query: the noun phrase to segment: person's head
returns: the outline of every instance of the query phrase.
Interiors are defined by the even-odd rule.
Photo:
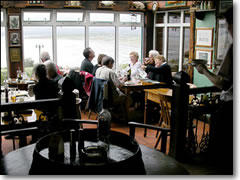
[[[47,77],[50,79],[54,79],[57,75],[57,71],[56,64],[52,61],[47,61],[45,62],[44,63],[45,67],[46,66],[47,73]]]
[[[92,61],[95,56],[95,52],[89,47],[87,48],[85,48],[83,52],[84,57],[90,61]]]
[[[138,61],[139,56],[137,52],[133,51],[131,53],[130,51],[129,57],[130,55],[130,59],[133,65]]]
[[[48,52],[45,51],[41,53],[40,58],[43,63],[51,58],[50,57],[50,56]]]
[[[98,59],[97,60],[99,65],[102,65],[102,61],[103,57],[108,56],[104,54],[99,54]]]
[[[163,63],[166,61],[163,55],[158,55],[154,58],[155,64],[156,67],[160,67],[162,64]]]
[[[223,15],[225,18],[228,24],[228,29],[232,37],[233,37],[233,7],[229,8],[224,14],[223,12]]]
[[[113,68],[114,61],[112,57],[109,56],[105,56],[102,60],[102,65],[104,65],[111,69]]]
[[[159,53],[159,52],[155,50],[150,50],[149,53],[149,58],[153,58],[154,60],[154,56],[155,57],[160,54]]]
[[[34,70],[35,77],[39,80],[44,79],[48,78],[47,77],[47,75],[46,66],[43,64],[39,64],[35,65],[33,70]]]

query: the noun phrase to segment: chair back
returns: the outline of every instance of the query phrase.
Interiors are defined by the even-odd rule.
[[[169,128],[170,128],[171,111],[171,97],[169,96],[163,95],[159,95],[160,105],[160,121],[159,123],[160,127]]]

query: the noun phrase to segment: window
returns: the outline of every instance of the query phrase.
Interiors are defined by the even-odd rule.
[[[171,67],[173,73],[174,72],[180,71],[182,70],[186,70],[187,63],[188,59],[189,49],[189,41],[190,29],[189,31],[190,23],[190,17],[189,10],[171,10],[173,11],[159,12],[155,14],[154,33],[154,49],[158,50],[160,54],[163,54],[166,59]]]
[[[69,22],[74,21],[83,21],[83,13],[79,13],[75,12],[76,13],[62,12],[57,12],[57,21],[65,21]]]
[[[138,27],[134,30],[131,29],[131,27],[120,27],[119,30],[119,68],[123,68],[124,66],[124,64],[128,64],[130,63],[129,58],[129,54],[131,51],[135,51],[138,52],[139,56],[139,62],[142,58],[141,56],[142,54],[141,50],[142,50],[141,44],[142,38],[141,40],[142,34],[142,28],[140,27]]]
[[[100,53],[102,53],[112,57],[115,58],[115,28],[113,27],[109,27],[103,26],[105,27],[101,27],[97,26],[99,27],[89,27],[89,47],[91,47],[95,52],[95,57],[92,62],[94,64],[98,63],[97,62],[97,58]]]
[[[141,23],[141,15],[137,14],[120,14],[120,22],[131,23]]]
[[[36,10],[40,12],[28,9],[30,10],[24,10],[22,16],[27,21],[23,21],[24,66],[31,64],[38,63],[39,61],[39,53],[44,50],[49,51],[51,57],[58,65],[61,70],[69,69],[70,68],[79,69],[84,58],[83,55],[83,50],[87,47],[91,47],[95,52],[95,57],[92,62],[94,66],[97,62],[97,58],[100,53],[106,54],[112,57],[115,61],[115,68],[118,68],[118,65],[129,63],[129,53],[136,50],[141,58],[142,54],[142,48],[143,18],[143,13],[137,12],[132,13],[95,11],[82,11],[78,9],[71,9],[71,11],[66,9],[56,10]],[[36,18],[37,13],[40,17]]]
[[[82,54],[84,47],[85,49],[85,29],[84,27],[74,26],[58,26],[57,29],[57,53],[58,65],[60,69],[64,67],[67,69],[71,67],[72,68],[76,69],[80,68],[80,61],[84,60],[83,52]]]
[[[42,22],[46,21],[50,21],[50,14],[51,16],[50,12],[25,12],[23,17],[24,21],[44,21]]]
[[[48,51],[51,58],[52,60],[53,58],[52,33],[52,27],[50,26],[26,26],[28,27],[23,27],[23,42],[24,52],[23,50],[24,56],[24,70],[30,77],[32,73],[32,69],[34,65],[35,64],[40,63],[40,53],[43,51]]]
[[[114,14],[112,13],[90,13],[90,21],[93,22],[113,22],[114,20]]]
[[[6,13],[4,9],[1,9],[1,85],[3,85],[4,80],[7,79],[8,75],[7,66],[7,50],[6,46],[7,48],[6,41]]]

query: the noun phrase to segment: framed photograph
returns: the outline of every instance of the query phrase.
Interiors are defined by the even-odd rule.
[[[187,6],[186,5],[186,1],[166,1],[165,3],[165,7],[168,8],[183,7]]]
[[[208,69],[212,69],[212,50],[208,49],[195,49],[195,59],[203,59],[208,61],[207,64]]]
[[[9,32],[9,45],[10,47],[15,46],[20,46],[21,44],[20,45],[21,41],[20,32]]]
[[[10,48],[9,52],[10,54],[10,61],[13,62],[20,62],[21,60],[21,48]]]
[[[12,30],[20,30],[21,26],[20,25],[20,15],[9,15],[9,19],[8,17],[9,23],[9,29]]]
[[[196,28],[196,44],[195,44],[196,46],[205,47],[212,47],[213,45],[213,28]]]

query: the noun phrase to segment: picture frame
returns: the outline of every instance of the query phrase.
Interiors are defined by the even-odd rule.
[[[186,1],[166,1],[165,3],[165,7],[168,8],[183,7],[187,6],[186,5]]]
[[[195,45],[197,46],[204,47],[210,47],[210,49],[213,45],[213,28],[196,28],[196,40],[195,43],[196,41]]]
[[[9,32],[9,47],[16,47],[21,45],[21,33],[19,32]]]
[[[12,48],[9,48],[10,60],[12,62],[20,62],[21,60],[21,48],[20,47],[14,48],[16,47]]]
[[[195,49],[195,59],[202,59],[207,60],[207,67],[208,69],[212,69],[212,54],[213,50],[209,49]]]
[[[21,23],[20,19],[20,15],[16,14],[17,15],[14,14],[12,14],[8,16],[8,20],[9,30],[20,30],[21,28],[21,24],[19,23]]]

